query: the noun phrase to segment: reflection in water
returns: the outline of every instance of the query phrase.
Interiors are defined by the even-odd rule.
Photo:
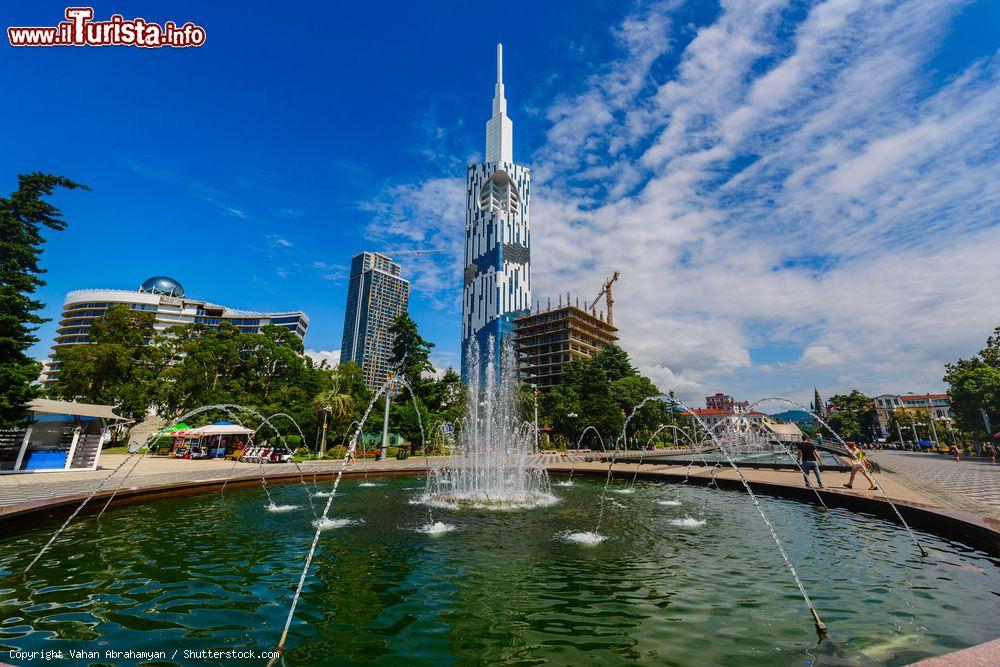
[[[289,665],[368,660],[384,664],[502,661],[547,661],[559,664],[632,660],[686,664],[800,664],[814,654],[848,664],[903,664],[993,638],[1000,567],[982,554],[930,536],[921,536],[937,559],[917,559],[905,533],[892,523],[835,509],[825,514],[787,500],[761,499],[830,626],[833,642],[817,646],[812,626],[759,518],[736,493],[673,485],[636,484],[634,493],[607,508],[602,543],[587,542],[601,485],[583,479],[557,491],[561,502],[548,508],[513,512],[443,512],[436,535],[421,533],[425,511],[406,502],[421,491],[409,480],[387,479],[375,490],[347,481],[335,503],[337,528],[325,532],[289,639]],[[301,506],[283,513],[266,512],[260,489],[241,489],[222,496],[194,496],[111,510],[100,523],[86,518],[72,525],[24,580],[6,576],[23,567],[52,531],[47,526],[0,542],[0,649],[94,649],[96,639],[119,650],[184,649],[271,649],[276,643],[312,531],[312,518],[298,484],[271,488],[275,504]]]

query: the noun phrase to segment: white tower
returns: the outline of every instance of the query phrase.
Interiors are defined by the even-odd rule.
[[[512,334],[515,317],[529,312],[531,303],[530,278],[530,228],[529,224],[530,170],[514,163],[512,122],[507,115],[502,76],[502,45],[497,45],[497,78],[492,106],[492,116],[486,126],[486,161],[468,166],[467,178],[467,207],[462,336],[462,376],[466,379],[471,369],[466,368],[466,349],[474,336],[478,342],[484,363],[488,360],[487,349],[489,337],[495,338],[497,358],[504,341]],[[499,368],[499,357],[495,361]]]
[[[492,106],[492,118],[487,122],[486,131],[486,163],[499,162],[513,163],[512,135],[512,122],[506,114],[506,101],[504,95],[504,86],[502,80],[502,44],[497,44],[497,78]]]

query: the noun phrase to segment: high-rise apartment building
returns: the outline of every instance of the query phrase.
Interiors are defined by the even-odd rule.
[[[398,316],[408,314],[409,282],[400,277],[401,267],[387,256],[370,252],[361,252],[352,259],[344,326],[341,357],[342,362],[353,361],[362,368],[366,384],[371,390],[376,390],[385,382],[390,367],[393,339],[389,329]]]
[[[155,317],[154,328],[159,332],[174,326],[198,323],[213,327],[226,322],[247,333],[259,333],[265,326],[274,325],[287,328],[303,339],[310,321],[303,311],[267,312],[239,310],[187,297],[180,282],[165,276],[155,276],[144,281],[138,290],[88,289],[70,292],[66,297],[53,346],[53,354],[44,365],[40,380],[46,386],[53,384],[58,377],[60,364],[55,355],[58,350],[67,346],[90,342],[90,326],[94,319],[104,315],[111,306],[124,305],[132,309],[152,312]]]
[[[528,169],[513,162],[512,123],[507,115],[502,78],[502,45],[497,45],[497,79],[492,106],[493,114],[486,127],[486,158],[484,163],[469,165],[467,175],[467,213],[464,261],[462,341],[462,377],[467,380],[471,369],[467,368],[467,350],[474,339],[478,343],[483,363],[487,362],[488,340],[495,339],[495,362],[499,368],[499,357],[504,342],[512,336],[515,318],[531,311],[529,206],[530,200],[530,173]]]

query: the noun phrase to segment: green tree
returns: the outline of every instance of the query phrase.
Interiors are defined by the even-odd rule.
[[[987,413],[994,431],[1000,430],[1000,327],[997,327],[988,339],[984,348],[977,354],[968,359],[960,359],[951,364],[947,364],[944,380],[948,385],[952,411],[961,430],[968,432],[981,439],[991,437],[992,433],[987,434],[982,416],[983,410]]]
[[[429,356],[434,344],[422,338],[414,321],[408,315],[404,314],[398,317],[390,327],[389,332],[393,336],[392,355],[389,361],[393,367],[402,364],[402,372],[406,380],[419,394],[425,373],[429,373],[435,371],[429,360]]]
[[[637,375],[622,377],[611,382],[610,393],[621,412],[628,416],[647,398],[659,396],[659,391],[649,378]],[[627,435],[630,447],[644,445],[658,425],[669,420],[668,413],[668,406],[657,400],[651,400],[636,411],[630,422]]]
[[[603,368],[607,377],[610,382],[626,378],[633,378],[638,376],[638,372],[632,364],[628,354],[619,346],[612,344],[608,344],[603,347],[594,358]]]
[[[36,290],[45,284],[39,276],[45,271],[38,264],[45,238],[41,235],[43,228],[58,231],[66,228],[60,209],[43,200],[58,188],[74,189],[87,188],[63,177],[40,173],[18,175],[18,188],[8,197],[0,197],[0,427],[11,427],[23,418],[25,404],[41,392],[35,383],[42,366],[27,355],[27,350],[39,339],[33,334],[46,320],[35,313],[44,305],[32,297]]]
[[[349,383],[351,379],[349,375],[351,371],[344,365],[333,369],[321,368],[328,373],[331,384],[330,388],[320,392],[314,399],[314,406],[327,420],[327,439],[320,442],[319,453],[323,454],[331,438],[335,439],[343,433],[354,419],[357,408],[355,398],[350,391]],[[352,365],[357,368],[356,364]]]
[[[152,312],[131,310],[124,305],[115,305],[91,323],[89,343],[73,345],[59,349],[55,360],[61,365],[58,380],[49,392],[54,397],[115,406],[120,415],[140,422],[159,397],[159,377],[171,362],[171,349],[158,337],[154,327],[155,318]]]
[[[540,424],[552,427],[557,434],[569,440],[579,436],[587,426],[594,426],[600,433],[607,447],[613,446],[621,434],[625,419],[646,397],[659,395],[659,391],[649,379],[638,374],[625,351],[614,345],[608,345],[590,359],[573,359],[565,366],[560,384],[545,391],[540,398]],[[652,401],[641,408],[629,424],[629,442],[634,443],[634,436],[640,435],[648,436],[657,425],[670,419],[668,407],[659,401]]]
[[[216,327],[198,324],[172,328],[170,332],[173,336],[179,362],[167,370],[163,375],[166,385],[161,404],[167,414],[183,413],[206,404],[227,403],[242,404],[247,396],[243,382],[250,356],[242,354],[243,333],[230,324],[225,322]]]
[[[830,427],[846,440],[866,439],[870,437],[876,416],[872,399],[858,390],[852,390],[850,394],[833,396],[828,400],[829,414],[826,420]]]
[[[460,376],[453,368],[449,367],[444,373],[440,379],[428,384],[424,398],[424,402],[436,422],[445,421],[454,423],[464,415],[465,407],[465,388]]]

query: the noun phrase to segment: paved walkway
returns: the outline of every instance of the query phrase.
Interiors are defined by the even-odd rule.
[[[114,490],[119,487],[129,489],[193,482],[255,477],[265,472],[269,475],[286,475],[298,472],[294,464],[269,464],[264,466],[221,460],[179,460],[160,457],[144,457],[133,470],[136,459],[125,462],[126,455],[104,455],[99,470],[0,475],[0,512],[24,503],[91,492],[117,468],[102,489]],[[714,473],[719,479],[736,479],[736,473],[729,466],[711,467],[655,464],[642,464],[642,470],[697,477],[709,477]],[[802,486],[802,477],[796,470],[741,469],[745,477],[751,481]],[[351,470],[391,471],[422,470],[426,464],[422,457],[411,457],[407,460],[359,461]],[[917,488],[899,483],[893,476],[882,474],[879,480],[891,498],[926,503],[931,499]],[[608,464],[597,461],[588,463],[564,454],[544,454],[540,460],[549,469],[589,468],[606,472]],[[333,474],[341,463],[334,460],[304,462],[299,464],[304,476]],[[826,486],[847,492],[842,486],[848,479],[847,474],[827,470],[823,473]],[[879,492],[869,492],[863,479],[858,478],[851,493],[868,497],[882,497]],[[636,463],[617,463],[616,472],[628,473],[636,469]],[[449,457],[430,457],[431,467],[446,465]]]
[[[694,478],[710,478],[714,475],[717,479],[738,480],[738,474],[728,464],[717,468],[702,466],[643,464],[640,469],[644,472],[652,472],[683,476],[689,474]],[[796,470],[780,470],[740,468],[741,474],[751,483],[769,483],[800,487],[804,486],[802,475]],[[842,486],[849,480],[849,473],[824,470],[822,474],[826,487],[832,490],[868,498],[884,498],[880,491],[869,491],[867,482],[859,475],[855,480],[854,489],[847,489]],[[891,499],[927,504],[935,504],[925,495],[919,491],[902,484],[890,474],[882,474],[877,476],[879,483]],[[572,461],[548,461],[547,466],[550,470],[557,469],[565,470],[569,468],[607,471],[607,463],[597,462],[579,462],[574,465]],[[637,463],[616,463],[615,468],[616,473],[627,473],[636,471]]]
[[[253,477],[265,472],[269,475],[286,475],[298,472],[293,464],[260,465],[222,460],[183,460],[146,456],[133,469],[136,459],[125,461],[126,455],[102,455],[100,470],[0,475],[0,512],[24,503],[91,492],[117,468],[103,489],[136,488],[194,482]],[[877,478],[890,498],[935,505],[1000,520],[1000,467],[980,461],[955,462],[942,456],[900,452],[882,452],[872,455],[886,471]],[[742,468],[743,475],[752,482],[802,486],[802,477],[797,471]],[[427,465],[422,457],[412,457],[406,460],[360,461],[350,470],[390,471],[421,470]],[[606,463],[596,462],[588,463],[567,454],[544,454],[540,460],[549,469],[589,468],[607,471]],[[712,476],[712,467],[645,463],[641,469],[676,475]],[[304,476],[333,474],[341,463],[335,460],[303,462],[299,464]],[[848,474],[827,470],[823,474],[827,487],[847,492],[842,486],[848,479]],[[850,493],[867,497],[881,497],[881,493],[868,491],[866,482],[859,477]],[[713,473],[721,479],[736,479],[736,473],[728,466],[719,466]],[[636,469],[636,463],[618,463],[615,471],[630,472]],[[431,457],[430,466],[447,465],[448,457]]]
[[[986,459],[963,459],[959,462],[940,454],[893,451],[868,453],[885,470],[907,487],[924,495],[936,504],[946,507],[1000,519],[1000,465],[992,464]]]
[[[269,475],[293,474],[299,471],[294,464],[272,464],[262,465],[221,460],[184,460],[146,456],[136,465],[136,458],[126,462],[126,455],[112,455],[101,456],[99,471],[46,472],[0,475],[0,509],[28,502],[89,492],[108,478],[102,489],[135,488],[180,483],[253,477],[265,472]],[[349,470],[405,470],[425,467],[423,457],[412,457],[404,461],[392,459],[384,461],[360,461]],[[334,473],[340,466],[340,460],[305,461],[298,465],[306,476]],[[442,457],[430,457],[431,465],[441,465]]]

